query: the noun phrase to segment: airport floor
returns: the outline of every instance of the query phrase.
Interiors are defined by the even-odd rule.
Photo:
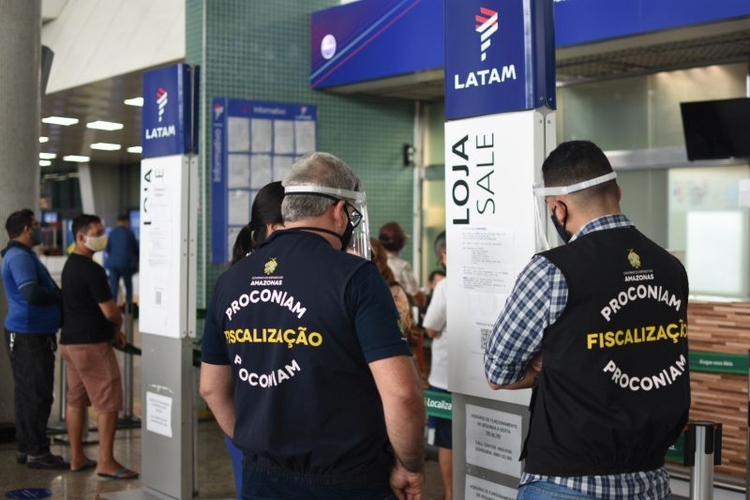
[[[141,479],[127,480],[112,480],[98,477],[93,469],[79,472],[35,470],[15,462],[15,443],[0,444],[0,492],[4,497],[9,491],[20,490],[49,489],[52,493],[51,500],[103,500],[119,498],[128,490],[133,494],[132,498],[140,498],[136,491],[144,488]],[[198,499],[230,499],[235,498],[231,463],[225,447],[223,436],[215,422],[209,420],[198,423],[198,485]],[[119,429],[116,434],[115,455],[120,462],[136,471],[141,471],[141,429]],[[441,499],[443,491],[437,463],[431,459],[426,462],[427,499]],[[58,440],[53,440],[52,452],[69,458],[69,450],[67,445]],[[98,449],[96,443],[85,446],[87,455],[95,460]],[[94,441],[97,435],[91,432],[89,440]],[[33,496],[22,496],[21,498],[38,498]]]

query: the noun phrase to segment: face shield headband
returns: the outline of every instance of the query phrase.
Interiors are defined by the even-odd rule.
[[[285,187],[285,195],[315,195],[329,198],[336,201],[341,200],[345,201],[346,205],[351,208],[351,212],[347,208],[347,215],[349,219],[349,224],[343,235],[336,234],[342,241],[342,249],[369,260],[370,256],[369,229],[368,223],[369,219],[366,202],[366,193],[362,191],[357,191],[314,185],[296,185]],[[326,232],[327,230],[317,229]]]
[[[535,186],[533,191],[535,195],[540,198],[544,198],[548,196],[561,196],[586,189],[606,182],[617,178],[615,171],[610,173],[585,181],[566,186],[544,187],[539,187]],[[536,223],[536,243],[537,249],[546,250],[552,248],[543,229],[545,227],[539,205],[539,202],[534,202],[534,208]],[[552,220],[561,239],[566,243],[566,238],[562,236],[566,233],[564,232],[560,233],[553,213]]]
[[[534,194],[539,197],[554,196],[560,196],[583,190],[603,183],[617,178],[615,171],[607,174],[567,186],[543,187],[534,187]]]

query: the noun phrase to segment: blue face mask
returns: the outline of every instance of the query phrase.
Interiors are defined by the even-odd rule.
[[[561,224],[555,216],[554,210],[550,217],[555,228],[562,242],[566,244],[570,241],[571,237],[565,230],[565,224]]]
[[[40,227],[33,227],[32,230],[31,236],[32,240],[32,244],[35,246],[41,244],[43,239],[43,235],[42,230]]]

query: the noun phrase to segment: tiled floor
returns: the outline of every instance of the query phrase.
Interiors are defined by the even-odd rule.
[[[18,465],[15,461],[15,443],[0,444],[0,494],[4,495],[10,491],[20,489],[46,488],[52,491],[52,500],[106,500],[112,497],[121,497],[123,490],[139,490],[143,488],[142,480],[112,480],[99,478],[93,469],[81,472],[34,470],[24,465]],[[198,423],[198,499],[234,499],[234,484],[231,465],[224,443],[222,434],[213,420]],[[119,461],[137,471],[141,471],[141,429],[122,429],[117,432],[115,446],[115,455]],[[429,459],[427,463],[428,499],[439,499],[443,495],[437,464]],[[53,452],[68,457],[70,452],[67,446],[56,441],[52,448]],[[96,458],[97,444],[90,444],[86,449],[89,458]],[[96,435],[92,432],[91,439],[95,439]]]

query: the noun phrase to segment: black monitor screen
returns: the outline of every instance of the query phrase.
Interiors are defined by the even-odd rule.
[[[693,102],[685,102],[680,104],[687,155],[690,161],[733,158],[745,158],[750,157],[750,98],[738,98],[734,99]]]

